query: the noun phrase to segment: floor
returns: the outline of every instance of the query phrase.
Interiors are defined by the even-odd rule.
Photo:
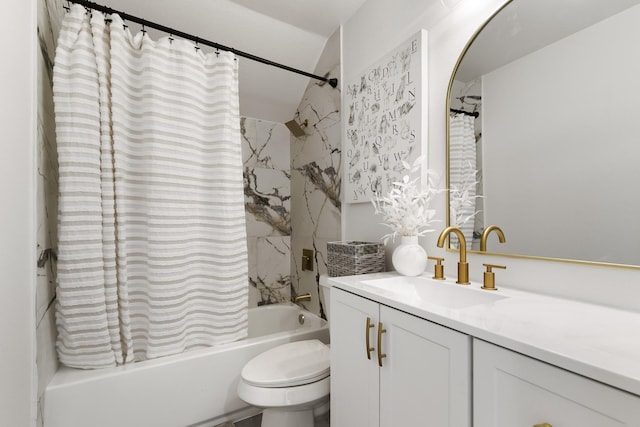
[[[260,414],[253,417],[237,422],[232,426],[236,427],[260,427],[262,415]],[[315,427],[330,427],[330,414],[328,413],[320,417],[316,418],[315,423]]]
[[[314,427],[330,427],[330,413],[326,413],[326,414],[322,416],[317,418],[315,421],[316,426]]]
[[[233,427],[260,427],[262,417],[262,413],[247,419],[240,421],[236,422]]]

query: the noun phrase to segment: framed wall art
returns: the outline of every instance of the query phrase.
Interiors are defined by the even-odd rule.
[[[407,172],[401,162],[405,161],[410,164],[421,155],[426,126],[425,104],[426,96],[423,86],[426,57],[422,52],[426,45],[426,32],[422,30],[401,44],[360,75],[357,81],[348,82],[345,92],[346,137],[343,143],[343,162],[345,169],[345,203],[370,202],[375,193],[386,194],[395,182],[399,181]]]

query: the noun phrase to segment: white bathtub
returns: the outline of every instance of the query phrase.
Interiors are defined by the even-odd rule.
[[[293,304],[278,304],[249,309],[249,335],[247,339],[219,346],[120,367],[86,371],[63,367],[57,372],[45,391],[44,427],[158,427],[214,426],[225,421],[234,421],[254,414],[259,411],[248,406],[236,396],[236,388],[241,369],[248,360],[272,347],[289,342],[316,338],[329,343],[329,329],[325,321]],[[305,318],[304,324],[300,325],[298,319],[301,313]]]

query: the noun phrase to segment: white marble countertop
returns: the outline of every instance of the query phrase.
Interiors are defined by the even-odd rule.
[[[418,277],[439,286],[457,287],[469,292],[492,293],[503,298],[477,305],[455,308],[429,302],[427,294],[410,293],[393,286],[393,282],[374,286],[366,281],[387,278],[402,278],[396,272],[327,278],[333,286],[509,349],[640,396],[640,313],[504,288],[494,291],[484,291],[477,282],[467,286],[457,285],[454,280],[434,281],[427,274]]]

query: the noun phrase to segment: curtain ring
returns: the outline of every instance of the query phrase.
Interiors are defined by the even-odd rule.
[[[194,46],[196,51],[200,50],[200,48],[198,44],[199,44],[199,38],[197,37],[195,37],[195,46]]]
[[[172,33],[171,35],[170,33],[168,39],[170,43],[171,45],[174,40]]]

